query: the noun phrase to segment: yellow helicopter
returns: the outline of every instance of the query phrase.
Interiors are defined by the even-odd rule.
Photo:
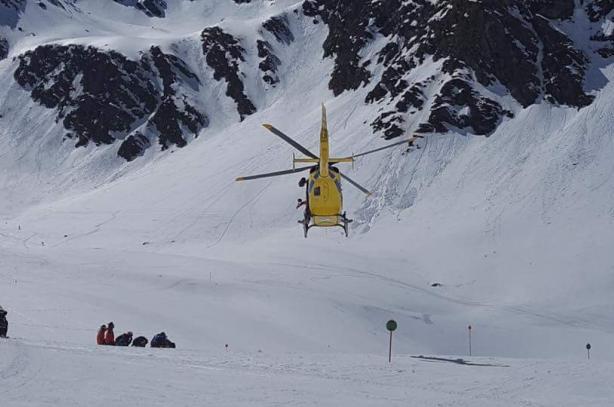
[[[335,164],[344,163],[353,163],[356,158],[384,150],[402,144],[408,144],[408,148],[412,147],[417,139],[424,137],[417,135],[405,140],[382,147],[347,157],[339,158],[333,158],[329,156],[329,137],[327,125],[326,109],[322,104],[322,121],[320,135],[320,157],[317,156],[282,132],[269,124],[263,124],[264,127],[282,139],[309,158],[293,158],[293,169],[237,178],[236,181],[244,181],[272,177],[309,171],[308,179],[302,177],[298,186],[306,188],[306,200],[299,199],[297,207],[305,206],[303,220],[297,221],[303,225],[304,235],[306,238],[311,227],[343,227],[346,237],[348,236],[348,225],[352,222],[343,211],[343,200],[341,180],[345,180],[367,195],[371,194],[367,189],[339,171]],[[308,166],[296,168],[295,164],[312,164]]]

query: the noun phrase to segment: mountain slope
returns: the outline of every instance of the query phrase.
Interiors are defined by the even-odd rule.
[[[381,323],[392,317],[399,321],[399,349],[405,352],[464,353],[466,324],[475,324],[480,355],[584,357],[584,344],[590,340],[603,357],[612,358],[612,256],[608,247],[614,238],[613,127],[614,71],[610,55],[612,12],[605,1],[541,9],[537,1],[516,12],[513,2],[483,2],[483,9],[470,4],[468,21],[449,32],[460,18],[458,2],[402,2],[415,19],[380,22],[387,2],[356,2],[337,9],[329,2],[167,2],[163,18],[149,16],[134,2],[76,1],[41,7],[30,1],[13,15],[19,21],[2,29],[10,45],[8,58],[1,62],[0,172],[3,306],[15,310],[14,335],[60,342],[67,335],[80,344],[89,343],[100,319],[121,319],[120,325],[149,332],[166,328],[184,347],[214,349],[231,340],[233,348],[250,353],[255,349],[315,352],[380,352],[387,338]],[[348,240],[337,231],[317,230],[305,241],[296,221],[295,199],[302,195],[293,177],[237,185],[235,176],[290,167],[292,150],[259,127],[262,122],[274,123],[309,148],[316,147],[320,102],[328,107],[333,154],[349,154],[382,145],[381,137],[428,129],[420,148],[409,152],[399,148],[359,161],[350,175],[375,192],[371,198],[345,186],[345,205],[355,225]],[[506,51],[474,45],[471,41],[484,33],[471,31],[473,18],[487,22]],[[99,107],[105,87],[85,86],[90,70],[111,64],[101,78],[118,84]],[[196,132],[181,120],[190,105],[204,117]],[[102,125],[93,126],[90,114],[103,114]],[[62,56],[55,70],[43,62]],[[495,30],[499,17],[511,32]],[[345,37],[338,32],[344,27],[358,30]],[[515,71],[515,58],[528,64]],[[52,56],[34,58],[46,49]]]

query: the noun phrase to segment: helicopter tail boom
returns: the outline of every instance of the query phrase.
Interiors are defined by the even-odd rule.
[[[320,175],[324,177],[328,177],[329,153],[329,144],[327,124],[326,110],[324,104],[322,104],[322,120],[320,138]]]

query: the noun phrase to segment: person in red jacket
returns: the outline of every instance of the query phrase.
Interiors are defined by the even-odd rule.
[[[113,328],[114,330],[114,326],[113,322],[110,322],[107,327],[105,334],[104,340],[104,344],[114,346],[115,344],[115,340],[114,333]]]
[[[96,342],[97,340],[97,345],[104,345],[105,343],[105,334],[107,329],[106,325],[102,325],[99,330],[98,332]]]

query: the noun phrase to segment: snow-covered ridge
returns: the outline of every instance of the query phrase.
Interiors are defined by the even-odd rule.
[[[293,65],[284,48],[301,47],[300,43],[292,44],[295,35],[292,30],[312,20],[328,36],[322,45],[324,58],[333,58],[335,63],[332,72],[320,72],[321,77],[330,77],[329,86],[334,96],[363,87],[369,92],[364,99],[378,114],[370,121],[375,133],[390,138],[414,131],[429,133],[457,130],[484,135],[492,134],[502,121],[511,118],[518,109],[545,100],[557,105],[581,107],[590,104],[599,88],[590,90],[585,86],[587,71],[606,62],[610,57],[607,45],[585,48],[565,33],[565,24],[590,30],[594,44],[612,41],[607,29],[612,7],[595,0],[579,6],[570,1],[557,2],[554,8],[548,1],[471,3],[415,1],[410,3],[351,1],[341,7],[338,1],[320,0],[273,2],[266,1],[246,2],[141,1],[114,0],[105,4],[88,0],[41,2],[37,4],[23,0],[1,3],[4,24],[6,54],[20,57],[19,74],[37,75],[37,82],[58,87],[49,74],[23,63],[23,50],[51,44],[93,46],[101,53],[120,53],[136,63],[153,47],[183,62],[185,69],[206,88],[219,87],[208,80],[213,70],[213,80],[227,83],[225,95],[233,100],[240,120],[259,110],[254,99],[280,85],[284,90],[291,79],[276,73],[280,65],[291,65],[293,76],[310,74]],[[213,109],[204,102],[196,108],[194,101],[185,101],[193,117],[187,120],[200,125],[176,126],[186,117],[186,110],[176,104],[173,113],[162,103],[164,123],[157,123],[158,136],[149,131],[142,114],[135,114],[126,106],[120,108],[122,114],[134,117],[95,137],[75,130],[70,120],[58,120],[80,147],[88,143],[113,144],[119,156],[134,159],[150,146],[158,144],[164,151],[170,142],[182,148],[186,140],[179,133],[199,133],[206,123],[201,117],[211,116]],[[100,122],[79,111],[87,110],[79,91],[83,86],[78,77],[65,91],[79,118],[94,123]],[[204,99],[205,91],[183,90],[194,86],[185,83],[174,85],[199,99]],[[61,48],[46,48],[45,54],[62,60]],[[118,141],[128,139],[134,154],[124,154],[127,148]],[[48,108],[56,108],[34,95],[34,101]],[[57,66],[59,76],[71,76],[63,66]],[[63,119],[64,112],[60,107],[57,119]],[[109,100],[117,106],[123,105],[120,100]],[[161,100],[165,95],[160,91],[156,97]],[[7,63],[6,72],[15,66]],[[76,69],[92,70],[85,65]],[[273,102],[281,98],[273,93]]]

